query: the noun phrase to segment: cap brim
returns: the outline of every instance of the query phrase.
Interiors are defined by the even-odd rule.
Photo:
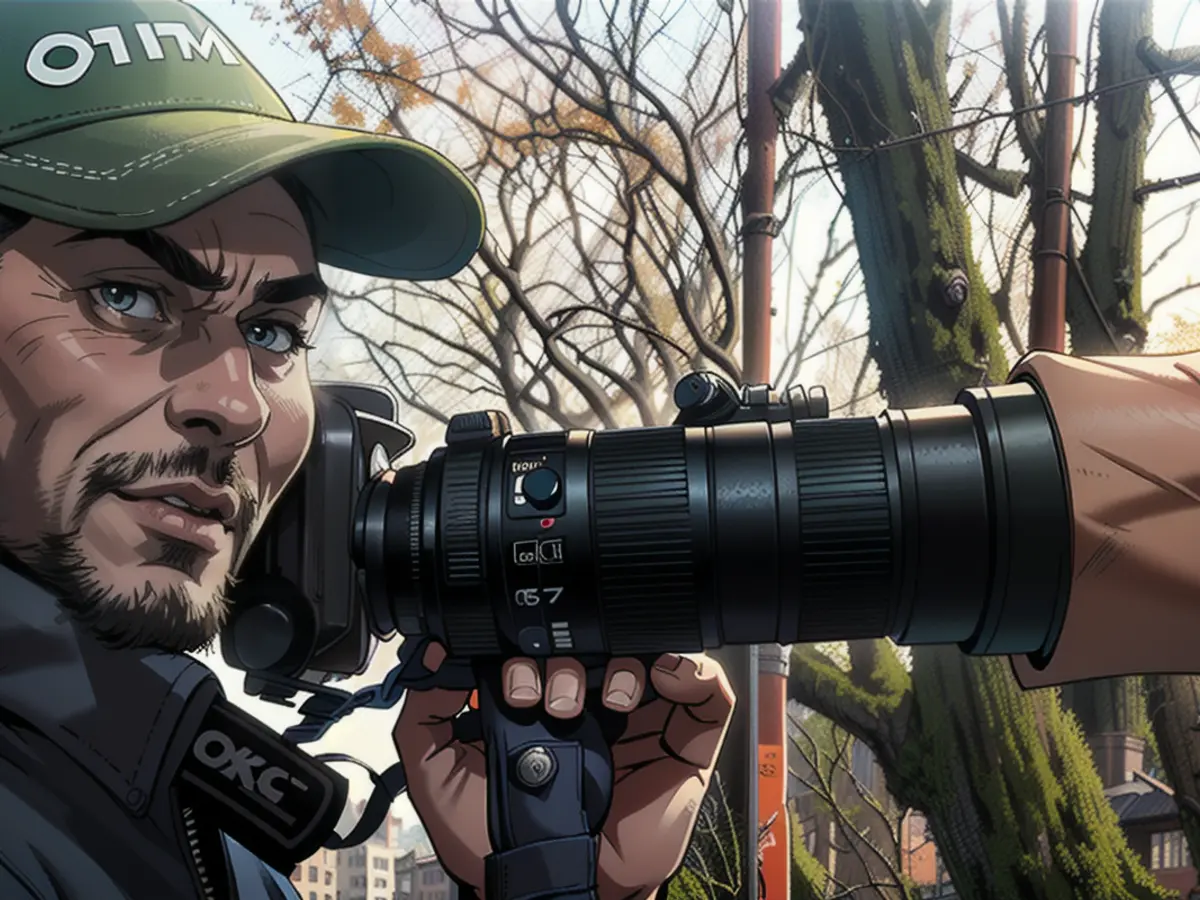
[[[122,230],[155,228],[170,224],[261,178],[286,170],[306,188],[320,262],[368,276],[428,281],[451,276],[468,263],[482,240],[485,216],[476,190],[459,170],[432,149],[398,138],[246,114],[212,111],[175,111],[143,114],[84,125],[0,149],[0,204],[71,227]]]

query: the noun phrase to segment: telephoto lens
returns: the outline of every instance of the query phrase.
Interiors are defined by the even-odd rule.
[[[352,552],[364,575],[372,629],[377,634],[431,635],[460,656],[632,655],[695,651],[730,644],[807,642],[887,636],[902,644],[955,643],[971,654],[1030,654],[1036,663],[1050,654],[1064,618],[1070,582],[1072,524],[1066,473],[1052,417],[1036,386],[1027,382],[963,391],[954,405],[916,410],[887,410],[877,417],[830,419],[824,390],[791,388],[782,399],[764,385],[735,388],[712,373],[693,373],[676,386],[679,418],[673,426],[513,435],[501,412],[473,412],[452,418],[445,442],[425,463],[382,473],[363,490],[357,509]]]

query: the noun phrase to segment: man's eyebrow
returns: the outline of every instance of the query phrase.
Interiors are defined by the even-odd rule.
[[[224,260],[219,256],[215,270],[193,255],[172,239],[153,230],[125,231],[84,230],[60,242],[60,245],[99,240],[119,240],[137,250],[147,257],[168,275],[187,286],[200,290],[211,291],[229,290],[233,283],[233,278],[224,273]]]
[[[297,275],[278,279],[266,280],[258,284],[254,291],[254,299],[255,303],[276,304],[286,304],[305,298],[316,297],[323,301],[327,299],[329,290],[318,273],[304,273]]]

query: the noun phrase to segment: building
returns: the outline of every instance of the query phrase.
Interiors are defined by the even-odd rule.
[[[1125,733],[1101,733],[1088,736],[1088,740],[1108,798],[1115,811],[1130,848],[1139,855],[1142,863],[1162,886],[1186,898],[1197,884],[1197,875],[1181,825],[1177,803],[1172,789],[1145,771],[1145,741],[1140,737]]]
[[[1105,792],[1115,810],[1130,847],[1140,858],[1143,864],[1163,887],[1176,891],[1184,898],[1197,883],[1197,875],[1180,821],[1178,808],[1172,789],[1143,772],[1134,770],[1128,782],[1107,787]]]
[[[457,883],[452,880],[442,867],[436,856],[411,851],[395,856],[394,872],[396,889],[394,900],[458,900],[459,895]]]
[[[403,818],[390,813],[367,841],[372,844],[393,849],[398,848],[403,831]],[[357,814],[361,817],[365,811],[366,801],[358,801],[356,805]]]
[[[335,851],[322,849],[296,867],[291,876],[291,881],[295,886],[302,900],[337,900],[338,892],[337,865],[339,854]]]
[[[413,850],[397,854],[394,858],[394,900],[413,900],[415,876],[415,864],[418,857],[417,852]]]
[[[430,855],[417,858],[413,861],[412,876],[412,890],[410,900],[457,900],[458,896],[457,885],[444,870],[436,856]]]
[[[337,872],[337,882],[340,900],[395,900],[395,850],[369,842],[346,850],[338,851]]]

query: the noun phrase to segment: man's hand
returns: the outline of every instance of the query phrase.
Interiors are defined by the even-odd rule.
[[[647,672],[637,659],[614,659],[608,665],[603,690],[605,706],[630,715],[623,737],[613,746],[614,780],[613,802],[600,841],[598,890],[601,900],[651,897],[681,864],[732,713],[735,700],[722,668],[708,656],[667,654],[658,659],[648,675],[659,698],[639,708]],[[408,692],[393,737],[407,773],[410,797],[446,870],[484,895],[484,859],[491,851],[487,829],[486,755],[482,745],[455,741],[451,721],[468,704],[468,692],[440,690]],[[570,719],[583,710],[585,683],[583,666],[567,658],[547,661],[545,687],[536,662],[519,658],[505,663],[503,674],[505,698],[515,708],[542,705],[551,717]],[[441,647],[432,644],[423,660],[427,669],[436,670],[446,657]]]

